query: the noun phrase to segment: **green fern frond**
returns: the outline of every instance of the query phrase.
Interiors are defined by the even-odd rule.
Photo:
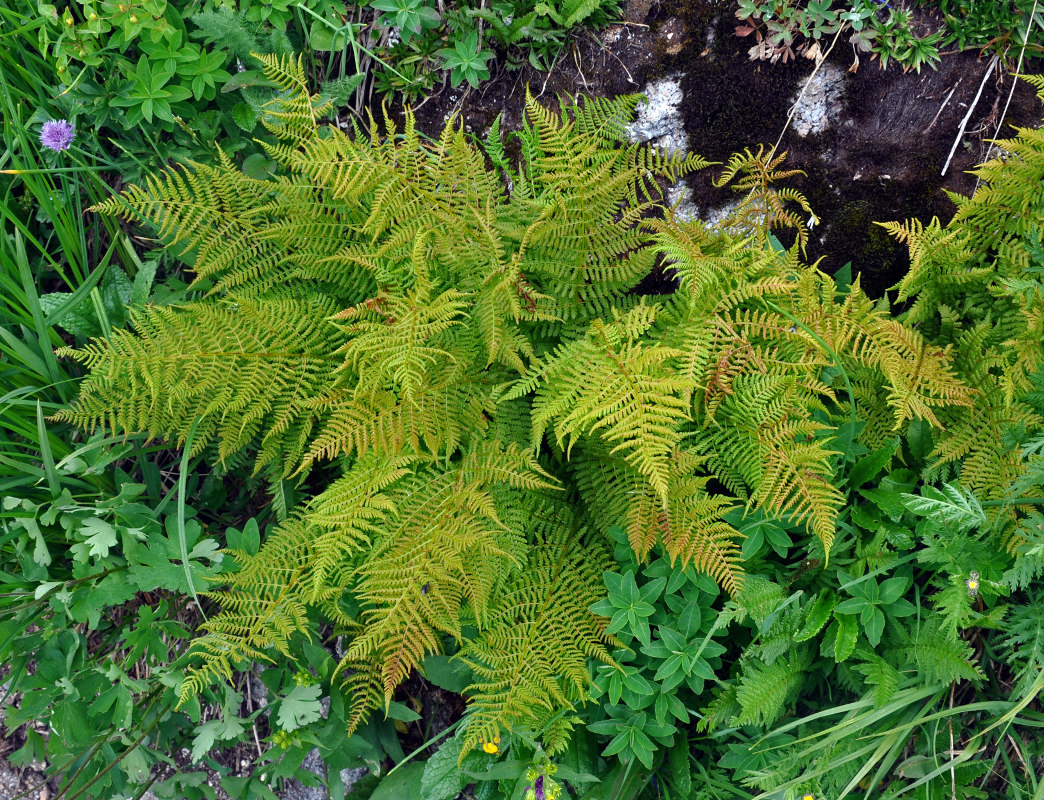
[[[282,456],[277,468],[286,476],[300,458],[316,420],[309,401],[330,386],[331,352],[340,340],[335,329],[324,321],[333,309],[330,303],[318,300],[259,303],[245,300],[229,304],[189,304],[178,309],[150,307],[130,313],[135,332],[117,331],[107,340],[94,340],[81,350],[60,350],[91,369],[75,404],[55,416],[82,426],[120,432],[146,432],[152,437],[168,437],[184,443],[194,422],[199,419],[192,452],[197,455],[208,443],[217,439],[219,456],[225,460],[258,439],[262,450],[255,462],[255,470],[267,465],[277,452]],[[114,397],[121,398],[118,406],[111,405]]]
[[[607,647],[613,639],[605,633],[605,620],[591,615],[587,608],[603,595],[602,573],[610,564],[608,553],[595,539],[578,528],[568,514],[550,504],[533,512],[533,544],[527,561],[499,596],[485,633],[462,648],[460,656],[477,675],[477,681],[465,691],[469,699],[468,727],[464,736],[464,751],[518,726],[539,730],[558,710],[586,699],[589,679],[587,663],[591,657],[612,664]]]
[[[316,134],[319,119],[329,110],[331,103],[319,103],[318,96],[310,94],[303,64],[303,54],[297,57],[252,53],[261,63],[265,77],[276,84],[283,94],[265,104],[261,115],[262,124],[279,139],[301,145]]]
[[[666,503],[669,457],[681,439],[679,424],[689,417],[680,394],[690,386],[667,371],[666,362],[682,353],[672,349],[640,344],[637,338],[651,326],[655,311],[644,304],[608,326],[596,319],[587,336],[560,348],[504,397],[508,399],[537,389],[533,409],[533,437],[536,445],[547,427],[553,424],[556,441],[568,451],[579,436],[603,430],[604,441],[615,445],[611,452],[624,451],[627,462],[644,475],[662,502]]]
[[[754,235],[762,245],[768,245],[768,234],[775,228],[789,228],[795,232],[796,239],[794,249],[804,251],[808,236],[808,228],[802,216],[788,208],[788,204],[796,205],[804,214],[812,215],[812,210],[807,200],[800,192],[789,188],[777,189],[771,184],[805,173],[800,170],[779,170],[779,165],[788,157],[786,152],[770,159],[765,157],[763,145],[756,154],[747,149],[732,156],[723,172],[715,181],[715,186],[722,187],[734,181],[733,190],[746,193],[737,207],[729,213],[723,227],[737,229],[748,235]]]
[[[811,658],[806,648],[800,648],[788,657],[778,659],[770,665],[757,660],[747,660],[738,682],[736,699],[741,711],[734,722],[738,725],[770,725],[778,719],[787,704],[793,697],[804,682],[804,672],[810,666]]]

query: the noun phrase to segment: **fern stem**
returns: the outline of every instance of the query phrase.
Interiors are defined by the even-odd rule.
[[[1023,498],[1015,500],[996,500],[980,501],[980,505],[984,507],[1000,507],[1012,505],[1033,505],[1044,506],[1044,498]]]
[[[187,545],[187,536],[185,524],[187,479],[189,470],[189,460],[193,442],[201,417],[197,417],[193,423],[188,433],[183,450],[180,466],[178,484],[177,517],[178,533],[182,562],[190,594],[205,621],[206,615],[199,603],[192,576]]]

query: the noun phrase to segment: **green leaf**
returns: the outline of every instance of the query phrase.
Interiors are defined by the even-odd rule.
[[[843,601],[835,606],[833,610],[835,614],[856,614],[862,612],[865,608],[870,607],[868,601],[863,597],[854,597]]]
[[[396,701],[392,701],[388,703],[387,714],[388,718],[405,722],[413,722],[421,719],[420,715],[403,703]]]
[[[245,102],[239,102],[233,108],[231,114],[234,122],[243,130],[249,133],[253,132],[257,124],[258,116],[253,107],[249,104]]]
[[[439,687],[456,694],[460,694],[475,681],[475,675],[463,661],[451,659],[448,655],[429,655],[422,663],[422,673],[427,680]]]
[[[412,761],[401,767],[397,768],[384,779],[370,797],[370,800],[401,800],[419,795],[422,790],[425,762]]]
[[[83,519],[81,526],[81,532],[87,535],[86,542],[89,547],[88,552],[90,556],[100,559],[108,557],[109,549],[118,543],[117,529],[104,520],[94,517]]]
[[[879,587],[879,603],[886,606],[890,605],[900,598],[911,584],[911,579],[897,575],[882,582]]]
[[[159,261],[155,259],[150,259],[138,267],[138,271],[134,278],[134,282],[131,288],[130,305],[141,306],[148,302],[149,298],[149,294],[152,290],[152,284],[156,277],[156,269],[159,265]]]
[[[844,661],[851,656],[854,651],[858,635],[858,625],[854,616],[842,615],[834,618],[837,629],[834,651],[835,660],[839,663]]]
[[[232,75],[223,85],[221,89],[221,93],[229,93],[248,86],[258,86],[271,87],[275,88],[275,84],[265,78],[260,70],[245,70]]]
[[[312,20],[309,28],[308,39],[308,43],[315,51],[328,52],[333,51],[335,30],[323,21],[317,20]],[[338,41],[343,44],[345,41],[345,36],[339,36]]]
[[[825,589],[811,605],[807,614],[805,624],[795,637],[795,641],[806,641],[819,633],[829,620],[834,609],[835,599],[833,592]]]
[[[907,431],[907,447],[915,461],[922,464],[926,463],[934,446],[933,434],[931,424],[925,420],[915,419],[910,422]]]
[[[237,738],[247,730],[241,719],[226,712],[226,718],[211,720],[196,727],[192,745],[190,759],[191,763],[196,763],[219,742]]]
[[[908,493],[901,494],[901,502],[911,511],[941,524],[958,528],[962,532],[983,525],[987,522],[986,516],[977,498],[969,491],[958,485],[946,483],[939,489],[932,487],[923,487],[921,496]]]
[[[277,724],[285,731],[292,731],[321,719],[321,707],[319,698],[322,690],[320,685],[311,685],[295,686],[280,702],[277,718]]]
[[[93,727],[88,720],[86,705],[79,699],[70,698],[56,704],[50,718],[50,725],[54,733],[60,737],[64,746],[74,748],[85,747],[91,742]]]
[[[260,153],[254,153],[246,157],[243,163],[243,172],[249,177],[256,180],[266,180],[273,177],[278,166],[276,161]]]
[[[848,484],[851,488],[856,489],[877,476],[890,462],[900,443],[899,437],[895,437],[883,447],[864,457],[855,463],[849,475]]]
[[[880,642],[883,632],[885,624],[885,617],[882,611],[878,608],[873,608],[868,620],[864,622],[864,631],[871,646],[876,647]]]
[[[191,588],[186,571],[192,576],[192,585],[206,586],[207,579],[217,574],[221,558],[218,541],[210,538],[200,540],[202,530],[197,520],[188,520],[185,525],[186,549],[190,548],[187,562],[183,563],[176,516],[166,517],[166,536],[152,537],[146,544],[136,546],[127,556],[131,560],[130,573],[131,580],[136,583],[141,591],[152,591],[158,588],[188,594]]]
[[[421,800],[454,800],[464,788],[464,778],[457,764],[460,754],[461,742],[455,737],[443,743],[432,757],[427,761],[423,772],[420,793]]]

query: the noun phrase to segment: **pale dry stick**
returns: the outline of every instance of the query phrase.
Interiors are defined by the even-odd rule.
[[[1030,768],[1027,763],[1019,744],[1012,735],[1011,733],[1006,733],[1006,737],[1010,743],[1015,754],[1016,755],[1024,773],[1030,774]]]
[[[1038,0],[1034,0],[1034,3],[1031,9],[1027,26],[1024,37],[1023,46],[1017,63],[1015,72],[1012,77],[1013,83],[996,128],[993,139],[997,139],[999,135],[1008,109],[1017,85],[1017,80],[1016,76],[1021,73],[1021,68],[1028,43],[1029,32],[1034,23]],[[977,176],[975,189],[977,190],[981,179]]]
[[[583,81],[586,91],[590,92],[588,84],[582,70],[582,57],[579,52],[579,49],[574,41],[572,50],[573,48],[574,63],[576,64],[579,75]]]
[[[957,87],[956,84],[950,91],[931,122],[925,129],[923,133],[926,134],[932,129],[938,120],[942,112],[948,104],[954,93]]]
[[[768,155],[766,161],[771,161],[793,119],[799,105],[812,81],[833,50],[841,34],[847,27],[847,23],[840,27],[836,33],[832,42],[826,53],[819,58],[817,58],[816,65],[791,108],[789,112],[783,128]]]
[[[545,93],[547,84],[555,67],[565,48],[564,47],[558,51],[549,69],[548,70],[540,92],[536,99],[540,99]],[[521,78],[521,71],[520,76]]]
[[[254,709],[253,705],[251,683],[251,679],[254,673],[251,671],[246,676],[246,686],[247,700],[249,712],[247,713],[252,713]],[[259,758],[263,756],[263,751],[259,739],[256,722],[253,722],[252,728],[254,739],[258,752]]]
[[[945,176],[952,159],[973,113],[981,96],[984,87],[987,81],[999,60],[999,56],[994,55],[991,60],[973,101],[960,125],[959,130],[940,175]]]

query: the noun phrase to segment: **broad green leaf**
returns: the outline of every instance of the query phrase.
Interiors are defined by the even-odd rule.
[[[369,800],[406,800],[410,798],[419,796],[422,789],[423,774],[425,769],[425,762],[412,761],[396,769],[383,779],[371,796]]]
[[[460,741],[455,737],[444,742],[430,759],[426,763],[423,771],[420,794],[421,800],[455,800],[463,788],[464,782],[462,772],[457,765],[460,754]]]
[[[888,465],[899,446],[901,440],[897,437],[889,441],[886,445],[861,459],[854,465],[849,475],[848,484],[852,489],[857,489],[878,475]]]

